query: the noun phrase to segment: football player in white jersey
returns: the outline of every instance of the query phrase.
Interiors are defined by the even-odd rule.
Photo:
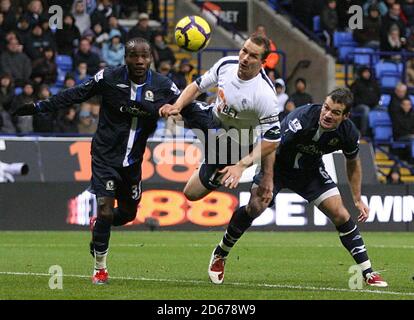
[[[277,112],[277,98],[274,86],[263,70],[262,65],[270,51],[269,39],[253,34],[244,44],[238,56],[230,56],[220,59],[208,72],[186,87],[178,99],[173,105],[167,104],[160,108],[160,115],[164,117],[181,114],[188,127],[202,130],[206,134],[211,134],[211,129],[220,128],[241,133],[238,137],[241,145],[246,144],[250,145],[248,155],[239,157],[235,163],[229,160],[225,163],[205,161],[190,179],[184,189],[185,196],[192,201],[199,200],[222,185],[231,188],[236,188],[244,170],[252,165],[261,161],[264,178],[259,185],[252,188],[249,204],[238,209],[234,212],[222,241],[212,253],[208,270],[210,280],[214,283],[219,284],[223,282],[225,260],[232,246],[250,226],[256,214],[264,209],[271,202],[273,187],[273,164],[275,160],[275,152],[280,140],[280,125]],[[218,87],[217,98],[211,107],[205,107],[200,103],[192,102],[203,92],[214,86]],[[259,128],[257,136],[262,137],[253,148],[254,135],[249,134],[248,142],[243,142],[241,138],[246,131],[251,133],[254,128]],[[221,150],[217,153],[224,152],[229,150]],[[211,155],[206,153],[209,159]]]

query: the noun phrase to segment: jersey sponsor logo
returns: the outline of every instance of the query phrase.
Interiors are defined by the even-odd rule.
[[[130,106],[121,106],[120,108],[120,112],[125,113],[129,113],[135,116],[143,116],[141,117],[147,116],[151,116],[151,113],[147,111],[140,109],[142,108],[138,105],[134,105]]]
[[[302,127],[302,126],[300,122],[296,117],[294,120],[289,121],[288,125],[290,130],[295,133],[303,128]]]
[[[99,82],[99,80],[103,79],[104,75],[104,69],[101,70],[97,73],[95,74],[94,78],[96,82]]]
[[[106,183],[106,190],[109,191],[114,191],[115,189],[115,184],[113,180],[108,180]]]
[[[279,121],[279,119],[278,115],[271,115],[271,116],[259,119],[259,124],[265,124],[274,123]]]
[[[155,102],[154,101],[154,93],[152,91],[148,90],[145,93],[145,98],[143,98],[147,101]]]
[[[129,86],[124,84],[117,84],[116,86],[120,88],[129,88]]]
[[[227,105],[225,105],[221,111],[221,113],[228,115],[226,116],[235,117],[233,118],[237,117],[238,112],[233,108]]]
[[[318,155],[322,156],[324,153],[323,151],[319,150],[319,148],[315,145],[314,144],[308,145],[298,144],[297,147],[301,153],[304,153],[312,155]]]

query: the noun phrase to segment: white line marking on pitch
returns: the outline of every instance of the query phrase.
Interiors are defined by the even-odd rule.
[[[140,243],[124,244],[120,243],[118,244],[114,243],[116,244],[111,244],[111,247],[212,247],[211,244],[196,243],[188,244],[174,244],[172,243],[168,244]],[[268,247],[293,248],[338,248],[343,247],[340,244],[336,245],[308,244],[310,245],[280,244],[259,244],[255,245],[250,244],[246,247],[261,247],[259,248]],[[40,244],[10,243],[1,243],[0,247],[44,247],[48,248],[61,247],[83,247],[79,244]],[[387,245],[373,244],[371,245],[367,245],[368,248],[395,249],[414,249],[414,245]]]
[[[303,290],[314,291],[321,291],[344,292],[350,292],[354,293],[357,292],[377,294],[393,295],[410,296],[414,296],[414,292],[397,292],[393,291],[373,290],[364,289],[360,290],[355,290],[342,288],[324,287],[305,286],[293,285],[267,284],[266,283],[258,284],[244,283],[236,282],[228,282],[224,285],[230,286],[229,285],[237,286],[256,287],[270,288],[287,289]],[[157,282],[171,282],[180,283],[203,284],[210,284],[206,281],[196,280],[162,279],[158,279],[138,277],[126,277],[114,276],[109,279],[118,280],[148,281]],[[48,273],[37,273],[15,272],[1,272],[0,270],[0,275],[34,276],[45,276],[49,277],[52,275]],[[85,275],[81,275],[65,274],[64,277],[85,278],[90,278],[90,276]]]

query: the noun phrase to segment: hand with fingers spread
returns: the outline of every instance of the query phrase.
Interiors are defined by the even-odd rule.
[[[369,215],[369,207],[361,200],[357,200],[355,204],[357,208],[359,211],[358,222],[364,222],[368,219]]]
[[[237,188],[240,179],[245,168],[244,166],[238,163],[238,164],[227,166],[218,172],[224,176],[221,179],[221,184],[231,189]]]
[[[273,194],[273,189],[274,185],[273,180],[273,176],[269,176],[265,175],[262,178],[260,183],[258,187],[257,194],[262,200],[263,202],[267,203],[271,201]]]

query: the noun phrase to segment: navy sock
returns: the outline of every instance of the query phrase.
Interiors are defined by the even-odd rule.
[[[99,217],[98,217],[95,223],[93,230],[93,242],[95,251],[100,254],[104,254],[107,253],[109,244],[110,234],[111,224],[106,221],[106,220]]]
[[[118,208],[115,208],[111,211],[113,211],[113,218],[112,225],[115,226],[120,226],[124,225],[129,222],[135,219],[136,214],[132,215],[125,211],[123,211]]]
[[[340,239],[345,248],[349,251],[356,263],[362,267],[362,271],[365,278],[367,273],[371,273],[373,271],[368,257],[367,251],[365,247],[364,242],[354,221],[350,218],[346,223],[337,227],[339,234]]]
[[[224,257],[227,256],[232,248],[242,235],[251,225],[254,219],[247,214],[246,210],[246,206],[242,206],[234,212],[232,217],[230,221],[224,236],[220,243],[215,250],[215,254],[217,254]]]

